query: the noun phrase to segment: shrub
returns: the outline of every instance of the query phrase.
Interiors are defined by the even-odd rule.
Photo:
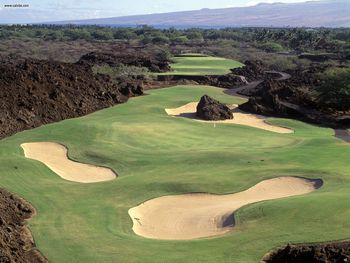
[[[280,44],[273,42],[266,42],[259,46],[262,49],[267,52],[280,52],[284,50],[284,49]]]
[[[100,30],[96,30],[91,33],[91,35],[94,39],[101,40],[110,40],[114,38],[112,37],[114,37],[112,32],[107,30],[103,30],[99,29]]]
[[[85,39],[86,40],[90,38],[91,37],[90,32],[85,29],[65,29],[63,33],[64,33],[64,37],[69,38],[67,39],[72,40]]]
[[[147,75],[149,72],[148,68],[132,66],[127,66],[122,64],[118,65],[120,66],[112,67],[108,65],[98,66],[94,66],[92,71],[96,74],[101,74],[108,75],[112,78],[124,77],[127,76],[143,76]]]
[[[336,69],[331,69],[324,73],[321,77],[323,83],[316,89],[319,93],[319,100],[323,103],[332,108],[343,110],[350,110],[350,68],[338,68]]]

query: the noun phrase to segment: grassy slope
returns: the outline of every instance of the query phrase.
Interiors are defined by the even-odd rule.
[[[350,146],[332,136],[332,130],[312,126],[293,120],[275,120],[274,122],[296,129],[295,134],[283,135],[237,125],[214,125],[166,116],[165,107],[176,107],[198,99],[204,92],[226,103],[237,103],[240,99],[224,95],[220,89],[207,87],[179,87],[149,91],[151,95],[132,99],[128,103],[111,108],[77,119],[64,121],[21,133],[0,141],[0,185],[17,193],[32,203],[38,209],[38,215],[28,222],[38,246],[52,262],[102,262],[145,263],[228,262],[257,263],[270,248],[290,242],[310,242],[350,238],[350,210],[349,206],[350,190],[349,164]],[[221,237],[184,242],[160,241],[146,239],[133,235],[131,221],[127,213],[128,209],[146,200],[164,195],[194,192],[229,193],[243,190],[264,179],[284,175],[304,176],[311,178],[322,178],[326,181],[323,189],[308,195],[250,205],[240,210],[237,216],[238,224],[234,232]],[[20,144],[24,142],[49,140],[63,143],[69,147],[71,157],[84,162],[108,166],[119,172],[119,178],[115,181],[93,184],[82,184],[64,181],[39,162],[24,159]]]
[[[200,55],[201,54],[188,54],[188,56],[184,55],[174,58],[174,62],[171,66],[173,71],[160,74],[158,75],[221,75],[229,73],[230,69],[240,67],[244,65],[237,61],[224,58]]]

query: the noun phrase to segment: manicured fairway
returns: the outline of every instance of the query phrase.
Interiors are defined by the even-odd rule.
[[[132,99],[128,103],[103,110],[81,118],[69,120],[23,132],[0,141],[0,186],[21,195],[35,206],[38,214],[28,222],[38,247],[51,262],[67,262],[176,263],[256,263],[272,248],[292,242],[313,242],[345,239],[350,237],[350,146],[333,136],[333,131],[290,120],[274,119],[273,123],[295,129],[295,134],[280,134],[245,126],[201,123],[190,119],[168,116],[163,109],[178,107],[192,101],[197,101],[203,94],[207,94],[223,102],[232,104],[239,103],[241,99],[226,95],[218,88],[194,86],[179,86],[160,90],[148,91],[149,95]],[[324,180],[324,185],[321,189],[305,195],[253,204],[241,208],[236,215],[236,230],[220,237],[187,241],[162,241],[143,238],[134,234],[128,210],[147,200],[166,195],[180,194],[192,192],[205,192],[223,194],[242,191],[266,179],[280,176],[297,176]],[[20,146],[23,142],[52,141],[62,143],[69,148],[70,157],[81,162],[110,167],[119,174],[117,179],[101,183],[85,184],[67,181],[55,174],[40,162],[26,159]]]
[[[174,63],[170,64],[173,71],[160,74],[158,75],[221,75],[229,73],[231,69],[243,66],[240,62],[233,60],[224,58],[208,56],[203,55],[199,54],[188,54],[186,55],[182,55],[178,57],[173,57]]]

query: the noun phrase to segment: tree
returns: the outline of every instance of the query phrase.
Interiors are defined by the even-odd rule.
[[[336,69],[328,70],[322,77],[322,84],[316,89],[319,93],[319,100],[323,103],[332,108],[346,111],[350,110],[350,68],[340,68]]]
[[[101,40],[109,40],[113,39],[113,34],[110,30],[98,29],[96,30],[94,30],[91,34],[91,35],[94,39]]]
[[[115,39],[119,39],[126,40],[135,39],[137,38],[137,34],[132,30],[134,29],[128,28],[116,28],[113,35]]]
[[[44,39],[47,40],[62,40],[64,36],[63,32],[58,30],[53,30],[55,31],[47,32],[49,33],[45,34]]]
[[[172,55],[168,49],[161,49],[159,53],[157,54],[157,58],[162,61],[170,61],[172,57]]]
[[[177,44],[183,44],[187,42],[188,42],[188,38],[185,36],[177,36],[179,37],[175,37],[171,39],[171,42]]]
[[[90,32],[88,31],[84,28],[79,29],[77,28],[69,28],[64,30],[64,37],[65,37],[71,40],[86,39],[86,40],[91,38]]]
[[[202,36],[201,32],[197,31],[192,31],[187,33],[187,38],[191,40],[203,40],[203,36]]]
[[[168,44],[169,42],[169,38],[165,36],[157,36],[152,38],[152,43],[155,44]]]
[[[265,43],[261,45],[260,44],[260,48],[268,52],[280,52],[284,50],[282,46],[280,44],[273,42],[267,42]]]

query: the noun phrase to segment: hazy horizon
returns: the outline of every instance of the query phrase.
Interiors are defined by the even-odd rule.
[[[200,1],[190,1],[180,0],[176,1],[146,0],[131,0],[124,2],[105,0],[98,1],[86,0],[63,0],[59,1],[55,0],[49,0],[44,2],[39,0],[31,0],[22,2],[11,0],[0,0],[0,23],[28,23],[56,21],[116,17],[143,14],[162,13],[179,11],[196,10],[206,8],[224,8],[233,7],[252,6],[261,3],[273,3],[277,2],[290,3],[306,2],[303,0],[218,0],[214,2],[206,0]],[[21,4],[21,7],[10,5]]]

